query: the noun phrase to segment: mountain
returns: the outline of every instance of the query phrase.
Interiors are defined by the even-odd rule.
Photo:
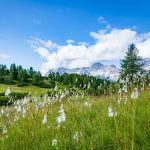
[[[81,74],[85,74],[97,77],[109,78],[113,80],[117,80],[119,76],[119,70],[115,65],[107,66],[100,63],[95,63],[93,64],[89,67],[84,67],[71,69],[60,67],[62,68],[54,69],[50,70],[49,73],[52,72],[59,72],[61,74],[67,73],[69,74],[74,73]]]
[[[84,67],[71,69],[60,67],[62,68],[54,69],[50,70],[49,73],[52,72],[59,72],[61,74],[67,73],[69,74],[73,73],[80,74],[85,74],[97,77],[108,78],[112,79],[113,80],[117,80],[119,77],[119,72],[120,72],[118,68],[114,65],[109,65],[111,66],[104,65],[101,63],[95,63],[93,64],[89,67]],[[144,64],[144,69],[149,70],[150,70],[150,58],[146,58],[144,59],[143,60],[143,61],[145,65]]]

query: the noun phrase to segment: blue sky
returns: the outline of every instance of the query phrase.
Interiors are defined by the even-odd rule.
[[[93,62],[98,60],[98,58],[94,56],[90,63],[87,63],[87,60],[82,61],[80,56],[74,58],[70,57],[70,55],[66,58],[60,60],[59,57],[54,58],[49,54],[52,54],[51,47],[47,47],[49,57],[42,54],[39,50],[37,45],[33,47],[31,43],[36,41],[40,42],[43,41],[48,42],[48,40],[52,41],[53,43],[57,43],[57,45],[54,49],[55,52],[62,51],[62,47],[68,48],[68,44],[66,44],[66,40],[74,40],[75,42],[71,48],[66,50],[70,51],[78,48],[77,43],[82,42],[86,42],[89,46],[86,47],[86,51],[85,53],[95,46],[94,43],[100,45],[99,40],[103,40],[96,37],[96,33],[99,34],[99,30],[107,30],[103,33],[103,37],[107,37],[104,35],[111,35],[115,37],[118,32],[123,36],[125,35],[123,31],[129,28],[129,35],[132,31],[131,39],[140,38],[145,34],[147,35],[139,42],[133,40],[133,42],[137,43],[142,50],[147,51],[146,46],[150,44],[146,41],[147,45],[143,47],[143,40],[149,40],[150,22],[150,15],[149,11],[150,1],[148,0],[0,0],[0,63],[9,65],[11,63],[15,62],[16,64],[20,64],[26,67],[32,66],[36,69],[40,69],[46,65],[50,65],[52,63],[49,59],[57,59],[60,61],[59,64],[54,63],[52,67],[60,66],[60,64],[66,65],[67,60],[72,60],[77,59],[80,61],[75,61],[71,64],[69,64],[69,67],[73,67],[75,63],[84,62],[83,64],[88,65]],[[118,59],[120,55],[114,58],[106,59],[99,59],[99,61],[104,62],[109,64],[113,63],[117,64]],[[108,25],[112,27],[108,30],[107,29]],[[99,55],[103,53],[99,53],[98,56],[102,57],[104,56]],[[144,52],[144,55],[141,51],[144,57],[147,53]],[[112,32],[117,28],[117,32]],[[91,32],[95,33],[91,37]],[[136,34],[134,38],[132,37],[134,33]],[[40,43],[40,48],[44,46]],[[108,52],[110,52],[109,48],[106,48]],[[31,42],[28,40],[35,40]],[[47,70],[49,68],[46,66]]]

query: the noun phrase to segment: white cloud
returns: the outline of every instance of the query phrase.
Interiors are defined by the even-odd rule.
[[[107,20],[105,20],[105,18],[101,16],[97,19],[97,20],[99,24],[104,24],[106,27],[106,29],[111,29],[111,26]]]
[[[11,57],[5,54],[0,54],[0,59],[9,59]]]
[[[83,67],[89,66],[93,63],[99,61],[109,61],[122,59],[124,55],[128,48],[129,44],[134,43],[135,43],[137,47],[139,50],[139,54],[143,57],[150,57],[150,33],[146,33],[140,34],[135,31],[131,29],[120,29],[114,28],[110,29],[106,28],[97,32],[92,32],[90,33],[91,37],[95,40],[95,44],[88,45],[84,42],[80,42],[77,44],[73,44],[74,41],[68,41],[66,45],[60,45],[51,41],[52,40],[45,41],[40,39],[34,38],[32,41],[32,46],[36,52],[38,52],[41,56],[45,58],[46,61],[42,64],[41,65],[41,70],[43,74],[48,72],[49,69],[52,69],[60,67],[66,67],[70,68]]]
[[[69,44],[72,44],[76,41],[72,40],[67,40],[66,42]]]
[[[108,24],[108,23],[105,19],[105,18],[101,16],[98,18],[98,22],[101,24]]]

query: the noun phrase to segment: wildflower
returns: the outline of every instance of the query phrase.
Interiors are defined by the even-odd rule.
[[[4,109],[2,107],[1,112],[2,116],[4,113]]]
[[[135,87],[131,95],[132,100],[133,99],[137,99],[138,97],[138,89],[136,88]]]
[[[65,113],[61,113],[61,114],[58,118],[57,116],[57,121],[59,124],[66,121],[66,114]]]
[[[45,113],[43,120],[42,119],[42,124],[45,124],[47,121],[47,115]]]
[[[122,103],[121,102],[121,97],[119,97],[118,100],[118,104]]]
[[[110,117],[117,116],[117,113],[115,111],[114,113],[110,105],[108,108],[108,116]]]
[[[17,108],[17,112],[21,112],[21,107],[20,104]]]
[[[82,100],[84,97],[84,92],[82,95]]]
[[[122,89],[120,88],[118,92],[120,95],[122,93]]]
[[[142,87],[141,90],[142,93],[144,91],[144,87]]]
[[[92,103],[85,102],[85,106],[89,107],[90,109],[92,105],[90,104]]]
[[[89,89],[91,85],[90,84],[89,82],[87,88],[88,89]]]
[[[127,93],[128,92],[127,87],[127,85],[124,85],[122,89],[123,92]]]
[[[124,103],[126,106],[127,100],[127,96],[125,96],[125,100]]]
[[[65,112],[63,108],[63,104],[61,104],[59,114],[60,112],[60,116],[58,118],[57,116],[57,121],[60,125],[61,122],[65,122],[66,120],[66,116]]]
[[[73,139],[76,141],[80,141],[78,140],[82,137],[82,133],[80,132],[76,132],[74,136],[73,135]]]
[[[3,130],[3,134],[6,134],[7,133],[7,129],[4,125]]]
[[[57,144],[57,139],[53,139],[52,142],[52,146],[56,146]]]
[[[11,92],[10,88],[7,88],[6,93],[5,91],[5,96],[7,96],[11,94]]]
[[[24,118],[26,114],[26,110],[23,106],[22,114],[23,112],[23,116]]]

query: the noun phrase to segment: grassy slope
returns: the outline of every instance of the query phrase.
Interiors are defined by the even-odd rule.
[[[117,98],[102,97],[86,97],[82,100],[80,97],[75,101],[73,97],[68,98],[63,100],[64,109],[66,113],[66,122],[62,123],[59,128],[55,118],[59,116],[58,110],[59,112],[60,103],[56,103],[51,105],[46,105],[37,112],[35,108],[35,104],[30,104],[28,107],[28,113],[26,117],[22,117],[21,113],[16,112],[13,110],[3,116],[0,116],[1,126],[5,125],[8,129],[7,135],[2,135],[1,144],[2,150],[8,150],[6,149],[15,150],[38,150],[61,149],[82,149],[80,150],[89,149],[117,149],[124,150],[126,149],[145,150],[149,149],[150,137],[150,92],[148,91],[140,95],[139,99],[135,100],[131,100],[129,97],[126,106],[123,99],[120,105],[119,103],[118,105]],[[112,105],[113,111],[117,112],[117,117],[108,118],[108,107]],[[47,123],[43,125],[42,122],[43,116],[47,111]],[[52,147],[52,139],[56,138],[58,142],[56,147]],[[85,107],[85,101],[92,104],[91,108]],[[79,135],[78,141],[73,138],[77,131]],[[20,119],[15,122],[13,120],[17,115]]]
[[[20,92],[29,93],[30,91],[31,95],[36,96],[40,96],[38,95],[43,94],[48,93],[46,92],[50,89],[41,88],[36,86],[30,86],[32,85],[23,87],[19,87],[16,85],[12,85],[0,84],[0,92],[5,92],[8,87],[10,87],[13,93],[14,92]]]

